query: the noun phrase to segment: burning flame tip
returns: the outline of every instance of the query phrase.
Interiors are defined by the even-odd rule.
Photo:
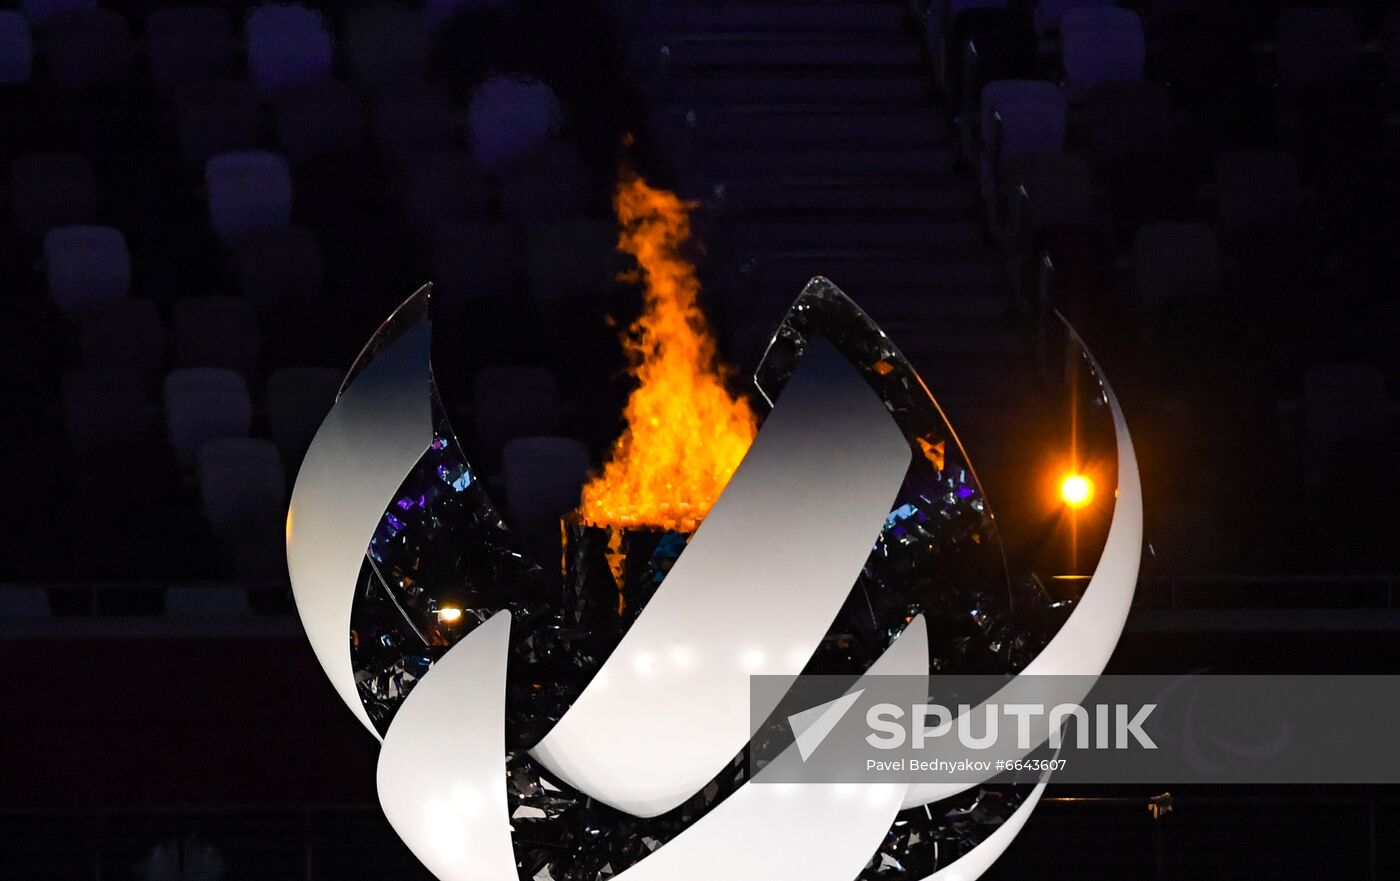
[[[644,313],[628,328],[622,340],[638,382],[624,409],[626,426],[602,472],[584,486],[579,514],[588,525],[693,530],[715,501],[744,456],[757,431],[757,419],[746,398],[731,396],[724,384],[733,371],[720,362],[713,336],[698,303],[700,287],[694,266],[680,254],[691,235],[689,212],[695,206],[669,191],[652,187],[634,173],[624,172],[613,201],[621,229],[618,248],[635,257],[645,289]]]

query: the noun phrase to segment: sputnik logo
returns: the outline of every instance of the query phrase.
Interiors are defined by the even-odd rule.
[[[864,693],[866,689],[860,689],[823,704],[789,716],[787,720],[794,737],[794,741],[802,761],[806,762],[826,738],[835,728]]]
[[[773,407],[734,476],[628,631],[563,716],[528,752],[555,791],[569,790],[608,806],[638,825],[665,816],[709,784],[744,751],[751,727],[749,678],[755,674],[796,677],[822,641],[883,531],[912,467],[944,469],[945,447],[907,436],[894,407],[877,392],[871,376],[899,379],[898,392],[942,421],[940,413],[899,351],[833,284],[818,277],[799,297],[760,368],[758,385]],[[288,518],[288,560],[297,606],[312,646],[336,690],[374,736],[380,737],[357,687],[348,636],[355,581],[388,501],[434,440],[425,290],[406,303],[361,357],[304,459]],[[377,774],[380,802],[393,827],[422,861],[443,881],[502,881],[518,872],[506,787],[506,676],[515,623],[505,608],[477,610],[485,619],[454,643],[416,682],[384,730]],[[616,876],[621,881],[681,881],[788,876],[806,881],[853,881],[890,835],[899,811],[955,795],[970,783],[866,783],[864,798],[851,800],[847,787],[822,783],[791,787],[748,783]],[[1122,631],[1135,584],[1142,533],[1141,490],[1132,445],[1116,397],[1088,358],[1112,418],[1117,446],[1117,497],[1101,560],[1074,612],[1023,673],[1098,676]],[[995,860],[1023,825],[1045,785],[1044,779],[1012,815],[969,852],[935,872],[929,879],[975,879]],[[915,614],[865,675],[925,676],[929,671],[929,627]],[[808,759],[861,696],[860,683],[842,698],[788,717],[801,759]],[[860,365],[835,343],[860,339],[870,356]],[[830,341],[810,322],[832,315]]]

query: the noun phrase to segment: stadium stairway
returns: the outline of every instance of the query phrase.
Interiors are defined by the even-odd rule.
[[[1008,261],[984,232],[974,174],[958,164],[958,132],[951,112],[935,93],[919,39],[903,24],[903,5],[892,0],[767,0],[744,4],[659,0],[651,4],[638,53],[647,69],[656,138],[671,152],[687,194],[699,197],[708,302],[734,340],[730,347],[745,369],[754,363],[786,307],[812,275],[826,275],[856,300],[909,356],[960,434],[994,499],[1020,495],[1028,450],[1022,425],[1045,425],[1045,418],[1030,418],[1040,407],[1030,342],[1013,317]]]

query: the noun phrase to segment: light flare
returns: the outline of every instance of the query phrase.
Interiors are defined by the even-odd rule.
[[[1072,509],[1079,509],[1088,505],[1093,501],[1095,490],[1092,480],[1087,476],[1080,474],[1072,474],[1065,477],[1061,483],[1060,490],[1061,497],[1065,504]]]

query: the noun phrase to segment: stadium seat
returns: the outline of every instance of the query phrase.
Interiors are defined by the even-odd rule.
[[[1215,512],[1208,507],[1197,505],[1166,505],[1148,512],[1150,520],[1146,537],[1159,573],[1176,575],[1195,574],[1209,574],[1215,571],[1220,561],[1220,530]]]
[[[1017,196],[1021,201],[1014,232],[1019,235],[1054,226],[1092,226],[1095,220],[1090,169],[1082,158],[1066,153],[1038,153],[1027,157],[1020,163],[1014,182]]]
[[[63,91],[73,92],[125,84],[132,70],[136,48],[126,17],[114,10],[100,8],[54,16],[47,22],[46,31],[47,40],[46,51],[50,79],[55,87]]]
[[[247,437],[252,419],[252,406],[246,382],[238,372],[222,368],[197,367],[173,369],[165,379],[163,393],[167,432],[178,462],[186,469],[195,466],[196,455],[205,442],[213,439]]]
[[[156,305],[149,300],[137,299],[122,299],[85,311],[81,317],[79,334],[84,366],[95,368],[132,369],[144,376],[153,376],[163,362],[165,346],[165,330]]]
[[[508,220],[523,227],[533,224],[558,221],[581,217],[585,212],[590,186],[588,168],[576,150],[567,144],[550,141],[502,174],[501,185],[502,210]]]
[[[1039,0],[1035,4],[1033,15],[1036,31],[1042,37],[1058,31],[1063,13],[1068,10],[1081,7],[1110,7],[1116,4],[1111,0]]]
[[[946,51],[950,54],[940,69],[942,77],[941,86],[959,112],[974,113],[982,87],[993,81],[1033,77],[1037,68],[1037,40],[1031,21],[1020,10],[1002,7],[984,7],[962,11],[955,17]]]
[[[1065,141],[1067,97],[1061,87],[1047,80],[995,80],[983,86],[979,102],[979,131],[984,150],[995,144],[1000,159],[1037,152],[1063,150]],[[1017,105],[1016,119],[1010,119],[1012,113],[1006,109]],[[1019,105],[1031,105],[1024,111],[1019,111]],[[998,127],[1010,130],[1003,133],[997,133]]]
[[[570,297],[580,294],[596,294],[610,282],[618,265],[615,250],[617,230],[613,222],[597,220],[576,220],[532,226],[527,232],[526,272],[529,294],[541,314],[557,321],[561,309]]]
[[[11,164],[10,187],[14,220],[17,228],[30,235],[41,236],[55,226],[92,224],[96,221],[98,197],[96,177],[91,164],[80,156],[64,153],[41,153],[18,157]]]
[[[264,369],[287,367],[337,365],[350,363],[363,344],[365,323],[353,317],[345,302],[326,297],[304,298],[299,297],[264,306],[260,316],[260,360]]]
[[[1195,178],[1173,140],[1171,108],[1166,88],[1156,83],[1136,81],[1104,82],[1088,90],[1084,97],[1084,121],[1100,187],[1106,191],[1108,206],[1123,247],[1128,245],[1135,231],[1146,224],[1195,216]]]
[[[539,366],[502,366],[483,368],[474,374],[472,383],[473,397],[473,411],[478,437],[484,447],[483,452],[489,459],[498,457],[505,442],[515,438],[557,433],[562,420],[560,397],[555,379],[546,368]]]
[[[443,223],[456,221],[485,219],[493,196],[493,184],[467,151],[451,150],[413,155],[406,162],[404,189],[404,206],[410,225],[420,234],[429,233]]]
[[[432,153],[453,148],[465,126],[462,112],[446,91],[435,85],[416,83],[388,89],[377,97],[373,111],[373,132],[375,141],[385,155],[397,159],[420,153]]]
[[[1237,231],[1255,228],[1286,226],[1296,222],[1301,190],[1296,161],[1286,153],[1278,151],[1263,151],[1236,150],[1223,152],[1216,163],[1216,184],[1219,220],[1224,231]]]
[[[1141,21],[1137,14],[1131,10],[1105,6],[1067,8],[1060,17],[1061,57],[1066,76],[1066,85],[1071,96],[1077,98],[1094,86],[1106,82],[1136,80],[1141,77],[1146,59],[1146,43]]]
[[[1281,139],[1299,160],[1309,177],[1343,167],[1367,145],[1388,136],[1384,109],[1387,92],[1369,50],[1363,54],[1356,11],[1350,8],[1302,8],[1282,9],[1275,23],[1276,100],[1275,121]]]
[[[1134,156],[1158,156],[1168,152],[1171,129],[1171,107],[1166,88],[1156,83],[1133,81],[1113,81],[1099,84],[1085,93],[1085,121],[1090,143],[1095,158],[1103,165]]]
[[[62,404],[65,433],[73,449],[82,452],[97,452],[125,447],[135,447],[138,443],[149,440],[154,412],[146,396],[141,375],[133,369],[106,366],[85,368],[65,374],[62,385]]]
[[[200,446],[197,456],[197,473],[203,511],[216,540],[227,549],[237,575],[246,580],[285,579],[284,534],[287,494],[285,473],[277,448],[268,440],[238,437],[210,439]]]
[[[273,371],[267,381],[267,415],[269,434],[279,450],[289,473],[294,473],[327,413],[337,397],[342,380],[341,372],[330,368],[310,367],[288,367]]]
[[[34,52],[32,36],[27,22],[21,15],[10,10],[0,10],[0,85],[21,85],[29,82],[32,76]]]
[[[431,43],[424,15],[419,11],[381,2],[355,6],[347,15],[343,42],[350,66],[357,80],[371,90],[378,93],[419,81],[427,71]]]
[[[170,94],[180,86],[193,82],[221,79],[230,75],[233,68],[235,44],[229,17],[223,9],[209,6],[155,8],[146,16],[145,29],[149,68],[155,86],[161,93]]]
[[[70,500],[80,499],[86,517],[75,524],[73,538],[100,536],[99,542],[107,546],[126,544],[129,554],[153,537],[149,524],[132,519],[137,515],[169,510],[176,495],[176,477],[167,447],[159,441],[159,410],[148,397],[145,377],[130,368],[99,366],[70,372],[63,379],[61,399],[63,427],[68,444],[60,481]],[[98,574],[110,577],[118,572],[106,572],[102,554],[95,559],[81,561],[87,566],[95,566]]]
[[[980,148],[979,177],[984,198],[993,197],[1005,169],[1011,169],[1024,157],[1042,152],[1058,152],[1064,150],[1067,126],[1067,100],[1063,90],[1055,84],[1039,80],[996,80],[983,87],[979,103],[980,127]]]
[[[276,140],[282,152],[294,162],[303,162],[320,155],[356,147],[365,129],[364,113],[358,97],[343,83],[333,78],[328,77],[312,83],[289,86],[280,91],[274,101],[274,116]]]
[[[560,517],[578,507],[581,489],[588,477],[590,457],[584,444],[575,439],[549,436],[513,438],[506,443],[502,455],[502,471],[510,525],[526,538],[527,543],[557,543]]]
[[[1340,84],[1355,75],[1360,58],[1360,42],[1356,21],[1352,12],[1343,8],[1302,7],[1285,9],[1279,12],[1275,25],[1275,57],[1279,86],[1286,92],[1294,92],[1311,86]]]
[[[322,283],[322,261],[320,247],[313,232],[305,227],[293,225],[281,230],[250,238],[239,246],[237,253],[240,289],[244,297],[261,310],[290,299],[308,299],[320,296]]]
[[[197,168],[203,167],[207,161],[218,154],[255,148],[259,141],[259,108],[256,93],[248,84],[235,80],[216,79],[186,83],[178,88],[175,95],[176,122],[181,149],[187,161]]]
[[[231,245],[248,236],[282,230],[289,224],[292,208],[292,180],[289,166],[285,158],[278,154],[264,151],[246,151],[218,154],[207,161],[205,172],[205,186],[211,218],[216,232],[226,245]]]
[[[1312,455],[1345,454],[1378,451],[1386,446],[1393,416],[1384,371],[1371,365],[1349,363],[1313,366],[1305,372],[1303,387],[1304,427]]]
[[[1109,347],[1124,337],[1126,304],[1118,288],[1118,274],[1113,258],[1115,252],[1105,230],[1077,212],[1034,215],[1024,226],[1015,242],[1020,256],[1019,264],[1018,295],[1042,340],[1051,343],[1059,332],[1058,325],[1045,309],[1052,307],[1063,313],[1086,338],[1097,339],[1100,351],[1115,351]]]
[[[511,75],[496,75],[487,79],[476,89],[469,102],[467,115],[472,147],[479,166],[489,170],[499,171],[531,155],[559,130],[562,120],[562,112],[558,97],[548,85],[533,78]]]
[[[313,83],[329,75],[332,61],[331,38],[320,12],[299,4],[263,4],[251,10],[245,26],[248,56],[248,68],[259,90],[265,94],[271,94],[289,86]]]
[[[176,365],[180,367],[208,367],[227,368],[249,377],[256,368],[259,350],[259,335],[255,312],[249,303],[236,297],[216,296],[203,296],[183,299],[176,302],[173,312],[173,330]]]
[[[971,10],[991,8],[1005,8],[1009,6],[1008,0],[931,0],[928,4],[930,26],[936,31],[945,29],[958,15]]]
[[[97,8],[97,0],[21,0],[19,7],[23,15],[31,21],[43,22],[57,15],[67,13],[91,10]]]
[[[76,318],[90,308],[126,298],[131,285],[131,260],[126,241],[121,232],[111,227],[85,225],[56,227],[44,235],[45,264],[50,294],[63,312],[71,318]]]
[[[182,841],[177,839],[157,844],[134,866],[137,881],[224,881],[226,874],[225,862],[217,849],[190,835]]]
[[[166,617],[200,619],[240,617],[251,614],[247,591],[241,587],[222,585],[172,585],[167,587],[164,597],[164,608]],[[188,864],[185,871],[174,870],[168,877],[173,881],[181,881],[198,876],[193,874]]]
[[[430,25],[436,27],[445,23],[456,15],[465,11],[488,9],[509,9],[515,6],[515,0],[427,0],[423,8],[423,14]]]
[[[15,620],[28,620],[48,618],[50,613],[46,590],[39,586],[26,586],[14,584],[4,584],[0,589],[0,621]]]
[[[1226,151],[1217,159],[1215,183],[1219,229],[1233,291],[1246,300],[1285,302],[1298,292],[1308,276],[1310,258],[1309,231],[1305,217],[1301,183],[1296,158],[1282,151]]]
[[[984,9],[1006,9],[1009,5],[1008,0],[932,0],[927,5],[927,14],[924,20],[924,38],[936,67],[947,61],[947,56],[957,45],[952,35],[957,18],[964,13]],[[961,50],[957,47],[957,52],[951,52],[961,59]]]
[[[491,300],[512,299],[519,289],[522,275],[521,236],[510,224],[448,223],[434,232],[432,250],[432,274],[435,298],[466,300]]]
[[[1163,222],[1144,226],[1138,231],[1133,244],[1132,261],[1140,314],[1146,317],[1154,317],[1162,306],[1175,299],[1208,299],[1218,295],[1221,279],[1221,261],[1219,244],[1215,232],[1203,223]]]

